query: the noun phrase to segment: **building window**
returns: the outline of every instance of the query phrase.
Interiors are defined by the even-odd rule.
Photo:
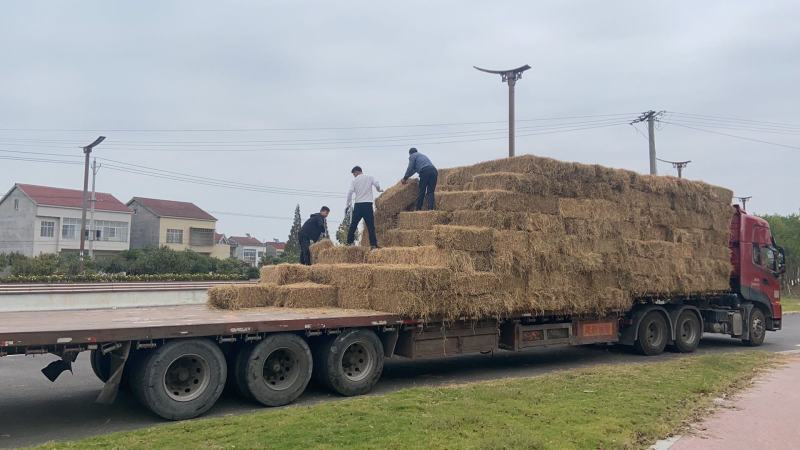
[[[166,242],[174,244],[183,244],[183,230],[177,229],[167,229]]]
[[[127,242],[128,238],[128,223],[119,221],[110,221],[96,220],[94,222],[94,226],[98,240],[114,242]]]
[[[243,260],[248,263],[252,265],[255,265],[257,252],[253,249],[244,249],[243,252]]]
[[[63,218],[62,223],[62,230],[61,235],[62,239],[67,240],[76,240],[78,236],[78,231],[80,227],[80,219],[74,218]]]
[[[19,199],[14,199],[14,210],[19,210]]]
[[[41,225],[40,234],[41,237],[50,237],[50,238],[54,237],[55,222],[51,221],[41,221]]]
[[[189,244],[193,246],[212,246],[214,243],[214,229],[198,228],[190,227],[190,233]]]

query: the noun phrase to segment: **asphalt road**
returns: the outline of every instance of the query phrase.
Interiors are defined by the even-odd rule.
[[[93,402],[103,384],[93,376],[87,352],[79,357],[74,367],[74,374],[64,373],[55,383],[51,383],[38,371],[55,358],[51,356],[26,357],[14,356],[0,358],[0,449],[33,445],[53,440],[71,440],[94,435],[155,425],[163,422],[122,391],[114,405],[100,405]],[[423,361],[387,361],[383,376],[373,393],[378,394],[415,386],[451,384],[473,381],[538,375],[554,371],[600,364],[633,363],[678,357],[672,352],[649,359],[615,346],[586,346],[546,348],[519,353],[500,352],[494,355],[482,355]],[[768,334],[767,340],[760,350],[775,352],[800,349],[800,315],[788,315],[784,321],[784,330]],[[206,417],[228,415],[260,410],[260,406],[226,393]],[[736,351],[746,349],[738,341],[724,337],[705,337],[697,353]],[[341,398],[312,386],[297,403],[305,404]]]

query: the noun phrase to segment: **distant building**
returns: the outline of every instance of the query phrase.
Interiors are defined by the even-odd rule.
[[[232,248],[232,253],[234,257],[247,263],[254,267],[258,265],[258,263],[267,250],[264,243],[247,233],[246,236],[231,236],[227,239]]]
[[[285,247],[286,243],[273,238],[273,242],[267,242],[267,247],[272,247],[275,251],[276,256],[283,254]]]
[[[221,259],[225,259],[229,258],[233,256],[232,251],[232,246],[229,244],[228,239],[224,234],[214,233],[214,246],[212,251],[211,256]]]
[[[18,252],[27,256],[34,256],[44,253],[78,252],[80,247],[80,238],[83,191],[79,190],[24,184],[15,184],[0,200],[0,253]],[[95,256],[102,256],[129,249],[132,211],[111,194],[97,192],[94,217],[94,234],[90,229],[89,215],[87,212],[87,240],[84,248],[89,249],[88,237],[94,235],[93,249]]]
[[[186,202],[138,197],[134,197],[126,204],[133,212],[131,227],[131,248],[142,248],[166,246],[175,250],[184,250],[189,249],[203,254],[210,255],[215,252],[215,232],[216,218],[192,203]]]

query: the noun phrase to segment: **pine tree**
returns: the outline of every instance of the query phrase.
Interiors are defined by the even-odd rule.
[[[288,260],[299,260],[300,251],[299,242],[299,234],[302,224],[300,208],[299,203],[295,209],[293,222],[288,239],[287,240],[284,251],[284,258]]]
[[[347,240],[347,236],[351,222],[353,212],[349,211],[342,220],[338,229],[337,228],[336,237],[337,241],[341,244],[345,244]],[[359,232],[360,231],[356,230],[355,237],[355,242],[358,242],[359,238]]]

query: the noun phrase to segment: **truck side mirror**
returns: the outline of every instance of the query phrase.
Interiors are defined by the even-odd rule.
[[[785,259],[785,252],[783,248],[781,247],[777,247],[778,254],[777,269],[777,274],[784,274],[786,270]]]

